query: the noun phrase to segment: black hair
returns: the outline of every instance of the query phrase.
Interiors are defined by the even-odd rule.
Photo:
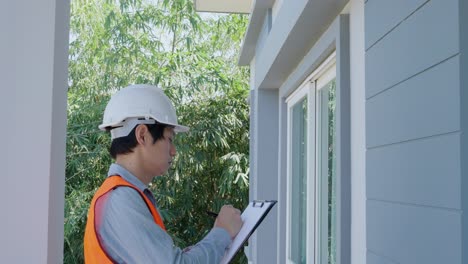
[[[127,136],[123,137],[116,138],[113,140],[109,149],[109,152],[112,158],[116,159],[117,155],[127,154],[133,152],[133,149],[137,146],[137,142],[135,134],[136,126],[132,130]],[[153,124],[146,124],[150,133],[151,133],[153,139],[153,143],[162,138],[164,138],[164,131],[166,127],[173,127],[165,124],[158,123]]]

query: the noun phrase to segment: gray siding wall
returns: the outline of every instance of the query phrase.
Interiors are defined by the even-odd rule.
[[[461,176],[462,182],[461,186],[462,202],[462,212],[468,212],[468,1],[464,0],[460,0],[460,10],[459,8],[460,26],[459,30],[460,32],[460,86],[461,122],[461,162]],[[465,213],[462,218],[462,263],[468,263],[468,218]]]
[[[462,175],[466,173],[466,135],[467,129],[462,120],[468,118],[462,98],[462,86],[466,90],[466,77],[462,78],[461,70],[467,61],[461,51],[461,26],[467,31],[466,20],[461,14],[463,9],[466,18],[466,0],[369,0],[365,2],[366,92],[366,127],[367,257],[367,264],[387,263],[414,264],[450,263],[457,264],[462,263],[462,251],[466,251],[462,233],[464,223],[462,217],[463,202],[461,186],[468,185],[462,181]]]

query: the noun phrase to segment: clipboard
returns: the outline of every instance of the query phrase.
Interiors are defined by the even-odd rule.
[[[263,201],[255,200],[248,205],[241,215],[241,219],[243,220],[243,225],[238,233],[229,246],[225,253],[225,254],[220,263],[223,264],[228,264],[240,249],[253,233],[263,220],[272,208],[277,202],[276,200],[271,200]]]

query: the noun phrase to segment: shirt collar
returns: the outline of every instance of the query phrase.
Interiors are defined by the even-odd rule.
[[[126,169],[118,164],[114,163],[110,166],[108,173],[108,178],[109,176],[118,175],[122,177],[122,178],[139,189],[139,190],[143,192],[147,187],[146,185],[135,176]]]

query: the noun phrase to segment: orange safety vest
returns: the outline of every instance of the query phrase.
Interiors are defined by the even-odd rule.
[[[117,175],[107,178],[95,194],[92,200],[88,214],[88,217],[85,231],[84,242],[84,251],[85,263],[91,264],[98,263],[114,263],[109,255],[103,249],[97,236],[96,224],[95,219],[96,201],[102,196],[120,186],[126,186],[135,189],[139,193],[146,204],[152,215],[156,224],[160,226],[164,230],[166,230],[163,222],[158,212],[153,204],[145,194],[136,187]]]

